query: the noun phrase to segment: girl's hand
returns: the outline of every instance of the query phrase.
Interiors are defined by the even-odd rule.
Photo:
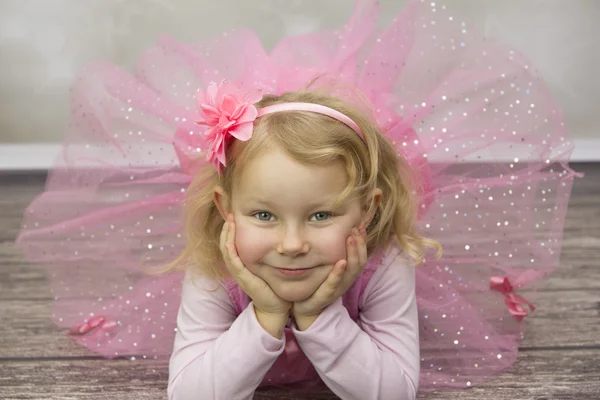
[[[308,328],[326,307],[333,303],[344,293],[348,290],[363,270],[367,262],[367,241],[366,228],[362,225],[358,228],[353,228],[352,233],[347,239],[347,244],[346,248],[347,260],[341,260],[336,263],[327,278],[313,294],[305,300],[293,304],[292,311],[297,325],[300,330],[304,330]]]
[[[243,291],[252,299],[257,316],[260,312],[263,316],[268,316],[272,319],[283,320],[287,321],[292,304],[278,297],[271,288],[265,281],[248,270],[239,257],[237,251],[234,241],[235,237],[235,224],[232,213],[230,214],[223,226],[220,238],[220,249],[224,259],[225,264],[231,275],[237,282]]]

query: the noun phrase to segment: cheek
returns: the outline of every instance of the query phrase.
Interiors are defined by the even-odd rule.
[[[346,241],[351,231],[351,227],[339,226],[341,227],[332,227],[329,229],[325,229],[318,233],[315,237],[316,240],[314,242],[324,254],[326,254],[330,262],[334,263],[341,259],[346,258]]]
[[[268,252],[270,247],[263,231],[252,224],[245,224],[239,221],[236,225],[236,233],[235,242],[239,257],[246,266],[250,267],[254,264],[258,263]]]

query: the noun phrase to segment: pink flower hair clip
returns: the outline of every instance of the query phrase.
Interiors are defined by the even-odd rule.
[[[197,103],[202,119],[195,121],[196,124],[209,126],[204,133],[210,145],[206,158],[215,168],[220,176],[226,164],[226,148],[234,138],[245,142],[251,138],[253,130],[253,124],[258,115],[255,103],[261,100],[262,96],[259,92],[244,92],[225,80],[218,84],[211,82],[205,92],[199,91],[197,95]]]
[[[366,143],[365,138],[360,127],[351,118],[336,110],[320,104],[296,102],[274,104],[258,109],[253,105],[262,99],[262,95],[258,92],[246,92],[239,89],[225,80],[219,84],[211,83],[205,93],[199,91],[197,95],[197,104],[203,119],[195,120],[196,124],[205,125],[209,127],[204,133],[210,146],[208,150],[206,159],[214,166],[220,176],[226,164],[226,151],[228,146],[234,138],[243,141],[249,140],[252,136],[254,121],[259,117],[276,112],[289,111],[304,111],[322,114],[337,120],[347,125]]]

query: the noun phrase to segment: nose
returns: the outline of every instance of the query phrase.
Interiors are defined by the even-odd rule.
[[[308,241],[306,239],[301,227],[291,227],[289,226],[284,228],[281,234],[281,240],[279,241],[277,250],[279,254],[283,254],[295,257],[301,254],[304,254],[308,252],[310,248]]]

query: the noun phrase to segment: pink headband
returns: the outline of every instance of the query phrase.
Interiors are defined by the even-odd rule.
[[[254,104],[261,100],[262,96],[258,93],[249,93],[238,89],[228,82],[224,81],[219,84],[211,83],[205,93],[199,91],[197,95],[197,104],[203,119],[197,120],[196,124],[209,126],[204,133],[210,146],[208,150],[206,158],[215,168],[220,176],[223,169],[226,165],[226,148],[233,138],[243,141],[249,140],[252,135],[254,121],[258,118],[268,114],[285,111],[305,111],[317,113],[328,116],[345,124],[355,131],[366,144],[364,136],[359,126],[351,118],[336,110],[319,104],[294,102],[271,105],[257,110]]]
[[[289,103],[280,103],[265,107],[258,110],[258,117],[282,111],[305,111],[317,113],[325,115],[337,120],[345,124],[356,132],[364,142],[366,142],[363,134],[359,126],[350,118],[344,114],[332,108],[318,104],[310,103],[291,102]]]

